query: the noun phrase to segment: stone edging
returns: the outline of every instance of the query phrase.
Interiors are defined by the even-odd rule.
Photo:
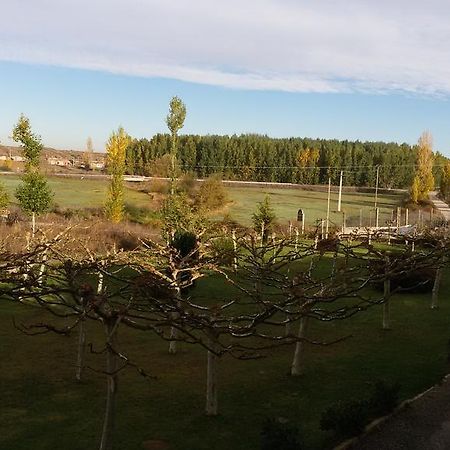
[[[349,439],[341,443],[333,448],[333,450],[349,450],[353,448],[358,443],[360,439],[368,435],[377,430],[380,426],[386,422],[391,418],[395,416],[412,403],[425,395],[434,389],[439,386],[450,378],[450,374],[447,374],[437,383],[428,389],[412,398],[403,401],[400,405],[395,408],[393,412],[385,416],[380,417],[375,419],[371,422],[365,427],[363,432],[358,436]]]

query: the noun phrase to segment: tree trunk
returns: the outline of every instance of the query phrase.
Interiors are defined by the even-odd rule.
[[[171,328],[170,339],[174,339],[169,342],[169,354],[176,354],[178,349],[178,343],[176,339],[178,338],[178,329],[172,326]],[[181,298],[181,289],[177,279],[176,284],[176,295],[179,300]],[[171,313],[172,319],[176,320],[179,316],[179,312]],[[180,301],[177,302],[177,307],[180,309],[181,305]]]
[[[86,344],[85,319],[82,319],[79,326],[78,349],[77,354],[76,377],[76,381],[81,381],[84,367],[84,360]]]
[[[115,425],[115,411],[118,376],[116,372],[117,370],[117,357],[114,351],[116,340],[117,329],[115,320],[111,319],[106,322],[107,344],[106,360],[107,386],[106,406],[102,434],[100,446],[100,450],[112,450],[113,446],[113,436]]]
[[[298,335],[299,341],[296,343],[294,355],[291,367],[291,376],[298,376],[303,374],[303,367],[305,347],[305,343],[303,340],[306,336],[309,318],[307,317],[302,317],[300,320]]]
[[[383,323],[382,328],[385,330],[390,330],[390,281],[391,280],[388,279],[384,280],[384,293],[383,314]]]
[[[36,228],[36,216],[35,212],[32,212],[32,236],[34,239]]]
[[[176,354],[178,349],[178,342],[174,339],[177,339],[178,335],[178,330],[174,327],[172,325],[171,329],[170,338],[175,340],[171,340],[169,343],[169,354]],[[176,314],[178,313],[173,313]]]
[[[431,309],[437,309],[438,307],[438,303],[439,293],[442,276],[442,268],[438,267],[436,271],[434,283],[432,291],[432,296]]]
[[[218,390],[217,385],[218,363],[219,359],[217,355],[212,352],[208,350],[207,353],[207,372],[206,395],[206,404],[205,411],[207,416],[216,416],[218,413]],[[210,345],[214,346],[213,340],[210,340]]]

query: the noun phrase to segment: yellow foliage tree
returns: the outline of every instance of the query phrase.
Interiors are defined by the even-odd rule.
[[[111,176],[111,180],[108,191],[108,197],[105,206],[105,211],[107,218],[113,222],[118,223],[123,219],[124,213],[124,183],[123,178],[125,171],[125,164],[126,150],[130,142],[130,138],[123,128],[119,127],[117,131],[112,133],[106,145],[107,159],[107,168],[108,172]]]
[[[416,202],[419,201],[426,200],[430,191],[434,188],[434,177],[432,172],[433,164],[433,154],[432,150],[433,144],[431,132],[425,131],[420,137],[418,141],[416,164],[416,170],[412,185],[410,189],[411,196],[411,200]],[[417,192],[417,197],[415,201],[412,195],[413,187]],[[418,186],[414,186],[415,183]]]

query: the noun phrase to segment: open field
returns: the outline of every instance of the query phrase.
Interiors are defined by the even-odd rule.
[[[255,211],[258,202],[262,201],[267,193],[270,197],[279,222],[286,224],[291,220],[295,220],[299,208],[303,209],[305,213],[307,226],[314,226],[317,220],[326,217],[327,201],[327,193],[295,189],[271,189],[244,187],[225,187],[231,202],[219,216],[226,214],[244,225],[251,225],[251,215]],[[49,177],[49,183],[55,194],[55,203],[61,207],[71,208],[102,207],[106,196],[108,182],[106,180],[56,177]],[[342,200],[342,208],[346,214],[348,225],[358,225],[361,210],[364,227],[374,223],[374,194],[356,193],[344,193]],[[402,194],[385,195],[378,196],[378,205],[380,209],[380,225],[390,218],[392,211],[402,200]],[[128,187],[125,192],[125,202],[140,208],[150,207],[149,195],[138,191],[140,185],[134,185],[134,189]],[[341,227],[342,221],[342,213],[337,213],[337,198],[336,187],[334,187],[331,198],[330,209],[330,217],[331,223]],[[13,198],[14,191],[21,179],[16,175],[4,175],[0,178]]]
[[[239,188],[227,188],[230,199],[233,203],[229,206],[228,211],[231,217],[243,224],[251,225],[251,215],[258,203],[262,201],[267,193],[270,197],[271,201],[278,219],[283,224],[297,219],[297,210],[302,208],[306,217],[306,226],[315,226],[317,219],[326,219],[327,203],[327,192],[318,192],[306,190],[290,189]],[[342,210],[346,212],[347,224],[355,226],[359,224],[360,210],[362,210],[363,226],[369,226],[370,220],[374,221],[374,194],[352,192],[342,194]],[[392,209],[399,205],[403,198],[402,194],[378,195],[378,206],[380,210],[380,225],[391,218]],[[338,199],[337,188],[333,187],[330,204],[330,222],[338,226],[342,225],[342,213],[337,213],[337,205]]]
[[[142,379],[131,369],[123,373],[119,390],[117,424],[117,449],[137,450],[142,448],[142,442],[151,439],[168,440],[172,450],[258,450],[260,425],[268,417],[281,418],[301,428],[307,450],[330,448],[332,441],[330,435],[319,430],[320,413],[338,400],[366,398],[374,380],[400,381],[402,398],[410,397],[435,383],[448,370],[447,363],[450,320],[450,303],[446,302],[450,288],[448,273],[442,284],[442,307],[438,310],[429,310],[429,294],[400,294],[392,300],[392,331],[381,331],[381,307],[376,307],[349,320],[312,325],[310,337],[331,338],[352,334],[352,338],[331,347],[309,347],[305,375],[297,379],[287,376],[293,349],[284,347],[271,352],[267,358],[253,361],[237,361],[227,358],[222,361],[219,376],[220,416],[215,418],[203,417],[206,351],[190,346],[183,346],[180,354],[173,356],[167,355],[167,344],[148,334],[120,333],[120,347],[131,354],[156,380]],[[0,410],[0,448],[13,450],[61,448],[68,450],[92,449],[97,447],[102,421],[105,385],[101,375],[88,371],[84,382],[78,385],[74,380],[76,336],[64,337],[49,335],[33,337],[24,336],[12,326],[12,321],[39,321],[42,312],[3,302],[0,306],[0,357],[2,361],[0,376],[2,403]],[[214,282],[208,281],[196,287],[197,295],[213,297],[217,287]],[[88,342],[96,342],[95,336],[103,330],[90,328]],[[102,368],[102,361],[91,355],[89,365]]]
[[[79,178],[49,177],[49,184],[55,195],[54,200],[57,206],[69,208],[78,208],[103,207],[107,193],[108,182],[106,180],[86,179]],[[134,204],[139,207],[147,206],[148,202],[148,195],[131,189],[126,189],[125,196],[125,201]],[[0,179],[3,183],[10,194],[12,200],[15,200],[14,195],[14,191],[21,181],[19,176],[15,175],[1,175]]]

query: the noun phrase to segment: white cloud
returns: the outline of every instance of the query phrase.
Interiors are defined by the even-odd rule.
[[[50,64],[142,76],[163,77],[234,88],[307,92],[380,92],[399,91],[446,96],[450,95],[450,29],[448,22],[450,7],[448,0],[345,0],[245,0],[77,0],[16,0],[2,5],[2,22],[0,28],[0,59],[32,63]]]

